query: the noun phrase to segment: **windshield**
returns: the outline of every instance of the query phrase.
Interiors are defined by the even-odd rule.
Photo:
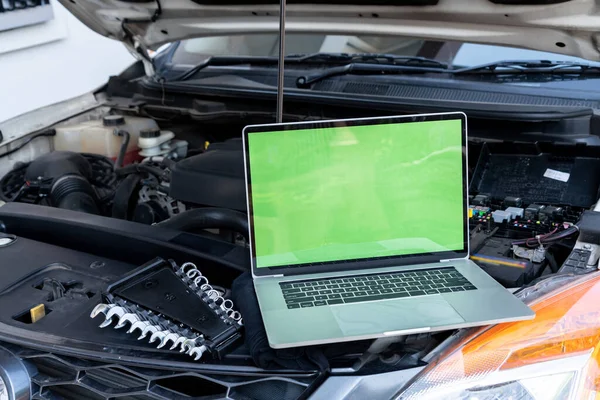
[[[555,53],[543,52],[518,48],[468,43],[434,41],[386,36],[351,36],[304,34],[286,34],[286,55],[314,53],[382,53],[406,56],[418,56],[436,59],[455,67],[466,67],[504,60],[543,59],[555,61],[571,61],[597,64],[587,60]],[[197,38],[181,41],[174,52],[171,60],[173,64],[184,66],[195,65],[211,56],[278,56],[278,34],[253,34],[251,35],[241,35]]]

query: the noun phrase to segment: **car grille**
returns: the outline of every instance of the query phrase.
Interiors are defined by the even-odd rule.
[[[318,374],[279,374],[258,370],[248,371],[247,367],[236,371],[199,373],[165,369],[159,369],[93,361],[18,347],[0,343],[25,362],[31,371],[32,389],[32,399],[46,400],[67,399],[114,399],[129,400],[194,399],[269,400],[273,399],[294,400],[306,393],[317,378]]]

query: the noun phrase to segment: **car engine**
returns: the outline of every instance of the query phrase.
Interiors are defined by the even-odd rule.
[[[53,151],[28,162],[20,162],[0,180],[0,197],[3,201],[42,205],[153,225],[159,225],[215,237],[244,246],[247,230],[242,140],[233,134],[210,141],[171,122],[166,129],[159,128],[158,120],[111,113],[95,120],[58,125],[52,132]],[[546,273],[556,273],[571,251],[565,243],[577,236],[575,230],[582,213],[595,205],[600,186],[600,177],[595,171],[600,170],[600,159],[586,148],[548,143],[543,144],[533,143],[521,144],[517,149],[501,142],[476,141],[469,143],[471,252],[472,258],[506,287],[521,287]],[[95,147],[103,152],[99,154],[80,151]],[[83,135],[100,136],[83,142]],[[98,145],[101,140],[113,142],[110,146]],[[589,265],[598,259],[594,252]],[[587,269],[578,261],[579,268]]]
[[[0,285],[0,301],[8,305],[0,312],[0,323],[26,331],[43,348],[43,335],[61,338],[61,354],[69,348],[87,349],[89,355],[111,358],[112,362],[144,359],[171,373],[178,365],[203,383],[202,389],[178,381],[168,389],[164,383],[172,378],[148,377],[135,368],[119,377],[144,376],[144,384],[161,390],[176,390],[179,396],[210,395],[241,391],[231,398],[273,398],[270,390],[285,384],[291,394],[284,398],[297,399],[318,381],[318,375],[276,364],[277,373],[256,361],[241,342],[245,339],[242,323],[250,317],[232,300],[232,282],[249,269],[248,231],[242,142],[238,135],[244,125],[256,120],[202,127],[201,133],[196,123],[148,118],[116,110],[62,122],[28,145],[37,156],[3,159],[12,166],[0,180],[0,250],[4,263],[20,266],[6,272]],[[596,269],[600,254],[600,235],[594,211],[600,193],[600,155],[592,147],[550,142],[506,142],[472,137],[468,145],[470,258],[506,288],[521,289],[557,273],[583,274]],[[398,342],[359,342],[324,350],[332,367],[345,371],[361,370],[361,373],[402,370],[423,365],[420,360],[453,332],[411,335]],[[69,395],[61,384],[79,387],[78,373],[63,376],[52,371],[55,355],[44,356],[24,349],[24,356],[43,373],[38,383],[40,390],[66,398],[86,398]],[[276,384],[261,396],[247,394],[232,383],[218,380],[213,374],[221,368],[238,377],[240,388],[269,376]],[[183,303],[205,311],[202,318],[213,319],[214,331],[198,333],[207,327],[190,316]],[[169,282],[169,295],[149,300],[140,294],[156,286],[157,282]],[[101,386],[99,398],[110,398],[117,389]],[[36,141],[44,141],[52,151],[38,151]],[[219,382],[213,394],[205,382]],[[109,361],[98,366],[99,370],[112,370]],[[161,398],[170,398],[171,392],[161,392]],[[206,133],[221,128],[220,135]]]
[[[71,151],[66,149],[45,154],[30,162],[20,162],[0,180],[0,199],[6,202],[16,202],[48,206],[138,222],[150,225],[159,223],[194,208],[213,207],[244,212],[246,207],[241,139],[232,139],[215,143],[204,142],[201,148],[192,150],[189,156],[186,147],[188,142],[175,140],[171,132],[165,133],[158,130],[152,132],[140,132],[136,146],[143,146],[149,135],[167,136],[166,140],[158,144],[163,150],[151,150],[140,147],[137,154],[129,155],[132,161],[123,165],[123,161],[106,155]],[[122,153],[126,154],[132,142],[123,143]],[[54,130],[54,143],[58,141],[58,133]],[[123,116],[110,115],[110,121]],[[59,147],[66,148],[62,142]]]

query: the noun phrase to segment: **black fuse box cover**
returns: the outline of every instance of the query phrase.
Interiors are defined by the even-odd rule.
[[[503,199],[509,196],[522,198],[524,204],[541,203],[588,208],[596,202],[600,185],[600,152],[597,147],[547,143],[485,143],[483,147],[469,187],[469,192],[475,194],[482,193],[497,199]]]

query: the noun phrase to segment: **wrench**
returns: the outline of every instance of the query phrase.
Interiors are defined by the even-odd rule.
[[[195,361],[199,360],[207,349],[207,347],[203,345],[204,346],[196,347],[192,348],[189,352],[188,354],[193,357]]]
[[[146,321],[139,320],[135,322],[133,322],[131,326],[127,332],[128,334],[132,333],[137,329],[139,329],[142,333],[146,326],[150,325],[150,323]]]
[[[201,337],[197,337],[192,339],[187,339],[183,342],[182,347],[180,351],[180,352],[184,353],[182,352],[188,353],[193,348],[196,346],[198,338],[199,339],[201,339]]]
[[[128,322],[132,324],[141,320],[139,318],[136,314],[132,313],[127,313],[120,317],[120,318],[117,325],[113,328],[115,329],[119,329],[125,327]]]
[[[112,323],[112,318],[115,316],[122,317],[126,312],[126,310],[122,307],[117,306],[110,308],[110,310],[106,313],[106,317],[105,321],[101,324],[99,326],[100,328],[104,328],[108,326]]]
[[[168,330],[164,330],[162,331],[157,331],[152,334],[150,338],[149,343],[152,343],[158,340],[162,341],[167,334],[172,333]]]
[[[176,333],[170,332],[172,333],[168,333],[165,337],[163,337],[160,343],[157,347],[159,349],[165,346],[169,341],[170,339],[174,344],[180,337],[180,335]]]
[[[184,352],[183,348],[183,344],[186,340],[190,340],[184,336],[180,336],[170,348],[170,350],[175,350],[177,347],[182,346],[180,352]]]
[[[141,336],[139,336],[138,340],[141,340],[145,338],[148,334],[148,333],[152,332],[153,334],[159,331],[159,327],[148,323],[143,329],[141,333]]]
[[[114,304],[108,304],[100,303],[93,309],[90,315],[91,318],[94,318],[101,313],[103,313],[106,317],[106,314],[111,308],[115,306]]]

